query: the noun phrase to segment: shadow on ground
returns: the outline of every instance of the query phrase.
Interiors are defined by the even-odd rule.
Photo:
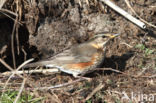
[[[130,51],[126,53],[121,56],[113,55],[110,57],[106,57],[104,63],[103,63],[101,68],[109,68],[116,69],[120,71],[125,71],[126,69],[126,65],[128,60],[132,57],[133,57],[134,53],[131,51]],[[101,72],[101,70],[99,71],[95,71],[91,73],[85,75],[88,77],[93,77],[98,75],[96,74],[101,74],[99,75],[105,74],[109,75],[109,74],[113,73],[113,72],[109,70]]]

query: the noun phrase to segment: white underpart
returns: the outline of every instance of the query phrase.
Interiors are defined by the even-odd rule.
[[[66,56],[64,57],[60,57],[56,59],[59,60],[73,60],[75,58],[71,56],[67,56],[69,57]]]
[[[61,71],[66,73],[71,74],[75,77],[76,77],[81,73],[79,71],[69,70],[63,68],[59,66],[54,66],[56,65],[48,64],[50,65],[46,65],[46,67],[53,68],[57,68]]]

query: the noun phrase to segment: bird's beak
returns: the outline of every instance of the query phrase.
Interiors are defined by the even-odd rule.
[[[110,38],[114,38],[120,35],[121,34],[117,34],[107,33],[100,33],[96,35],[96,36],[100,37],[105,36]]]
[[[120,35],[121,34],[112,34],[110,37],[110,38],[114,38]]]
[[[107,33],[102,35],[106,36],[110,38],[114,38],[120,35],[121,34],[115,34]]]

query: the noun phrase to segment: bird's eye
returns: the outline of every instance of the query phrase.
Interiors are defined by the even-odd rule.
[[[102,36],[102,38],[108,38],[106,36]]]

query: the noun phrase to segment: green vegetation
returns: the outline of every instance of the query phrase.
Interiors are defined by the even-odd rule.
[[[3,97],[1,93],[0,95],[1,96],[0,99],[0,103],[13,103],[16,98],[18,94],[18,91],[8,91],[4,92]],[[42,98],[33,98],[35,97],[31,95],[23,92],[19,99],[17,103],[42,103],[40,102],[44,99]]]
[[[92,100],[90,99],[85,102],[87,103],[92,103]]]
[[[141,50],[145,53],[145,56],[152,55],[150,54],[154,53],[154,49],[150,49],[144,46],[146,45],[143,44],[138,44],[134,47],[137,48]]]

